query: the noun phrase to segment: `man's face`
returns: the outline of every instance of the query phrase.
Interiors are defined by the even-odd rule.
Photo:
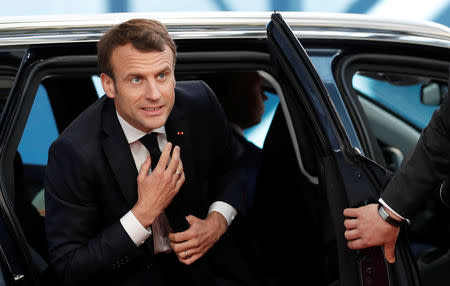
[[[237,78],[230,84],[229,95],[230,106],[233,110],[233,118],[240,127],[244,129],[258,124],[261,120],[265,109],[264,102],[267,98],[261,87],[262,77],[256,72],[243,72],[238,74]]]
[[[108,97],[114,99],[116,109],[120,116],[137,129],[147,133],[164,125],[174,105],[175,96],[174,57],[168,45],[163,52],[156,51],[146,52],[142,52],[135,49],[130,43],[114,49],[111,58],[111,64],[114,77],[114,80],[105,74],[101,74],[102,84],[104,89]]]

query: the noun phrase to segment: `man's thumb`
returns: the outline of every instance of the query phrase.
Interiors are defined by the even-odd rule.
[[[196,218],[196,217],[192,215],[189,215],[185,217],[185,218],[189,224],[190,225],[192,225],[194,222]]]
[[[395,243],[391,244],[388,244],[384,245],[384,253],[386,260],[390,263],[394,263],[396,259],[395,256]]]

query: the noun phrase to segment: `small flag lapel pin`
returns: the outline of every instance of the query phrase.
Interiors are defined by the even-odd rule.
[[[177,135],[184,135],[184,132],[182,131],[177,131]]]

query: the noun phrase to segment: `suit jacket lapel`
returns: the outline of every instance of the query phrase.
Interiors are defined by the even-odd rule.
[[[190,178],[194,178],[195,174],[194,173],[195,171],[193,163],[193,155],[191,135],[188,121],[185,117],[182,111],[175,105],[165,125],[167,137],[168,142],[171,142],[174,146],[178,145],[180,148],[180,152],[184,170],[186,179],[185,184],[189,182]]]
[[[103,147],[106,157],[113,172],[116,181],[129,206],[132,207],[137,199],[137,183],[136,179],[138,174],[130,149],[117,117],[115,113],[114,100],[106,99],[102,117],[102,124],[104,132]]]

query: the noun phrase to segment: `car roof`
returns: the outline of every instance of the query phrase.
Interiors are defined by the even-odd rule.
[[[266,38],[265,28],[270,19],[272,12],[165,12],[163,13],[122,13],[75,15],[77,14],[9,17],[0,17],[0,46],[14,46],[18,45],[98,41],[105,31],[114,25],[133,18],[146,18],[157,19],[166,25],[173,39],[230,38]],[[450,47],[450,29],[446,26],[428,21],[411,21],[383,18],[360,14],[331,13],[279,12],[298,37],[310,39],[331,39],[385,41],[409,43],[445,47]]]

